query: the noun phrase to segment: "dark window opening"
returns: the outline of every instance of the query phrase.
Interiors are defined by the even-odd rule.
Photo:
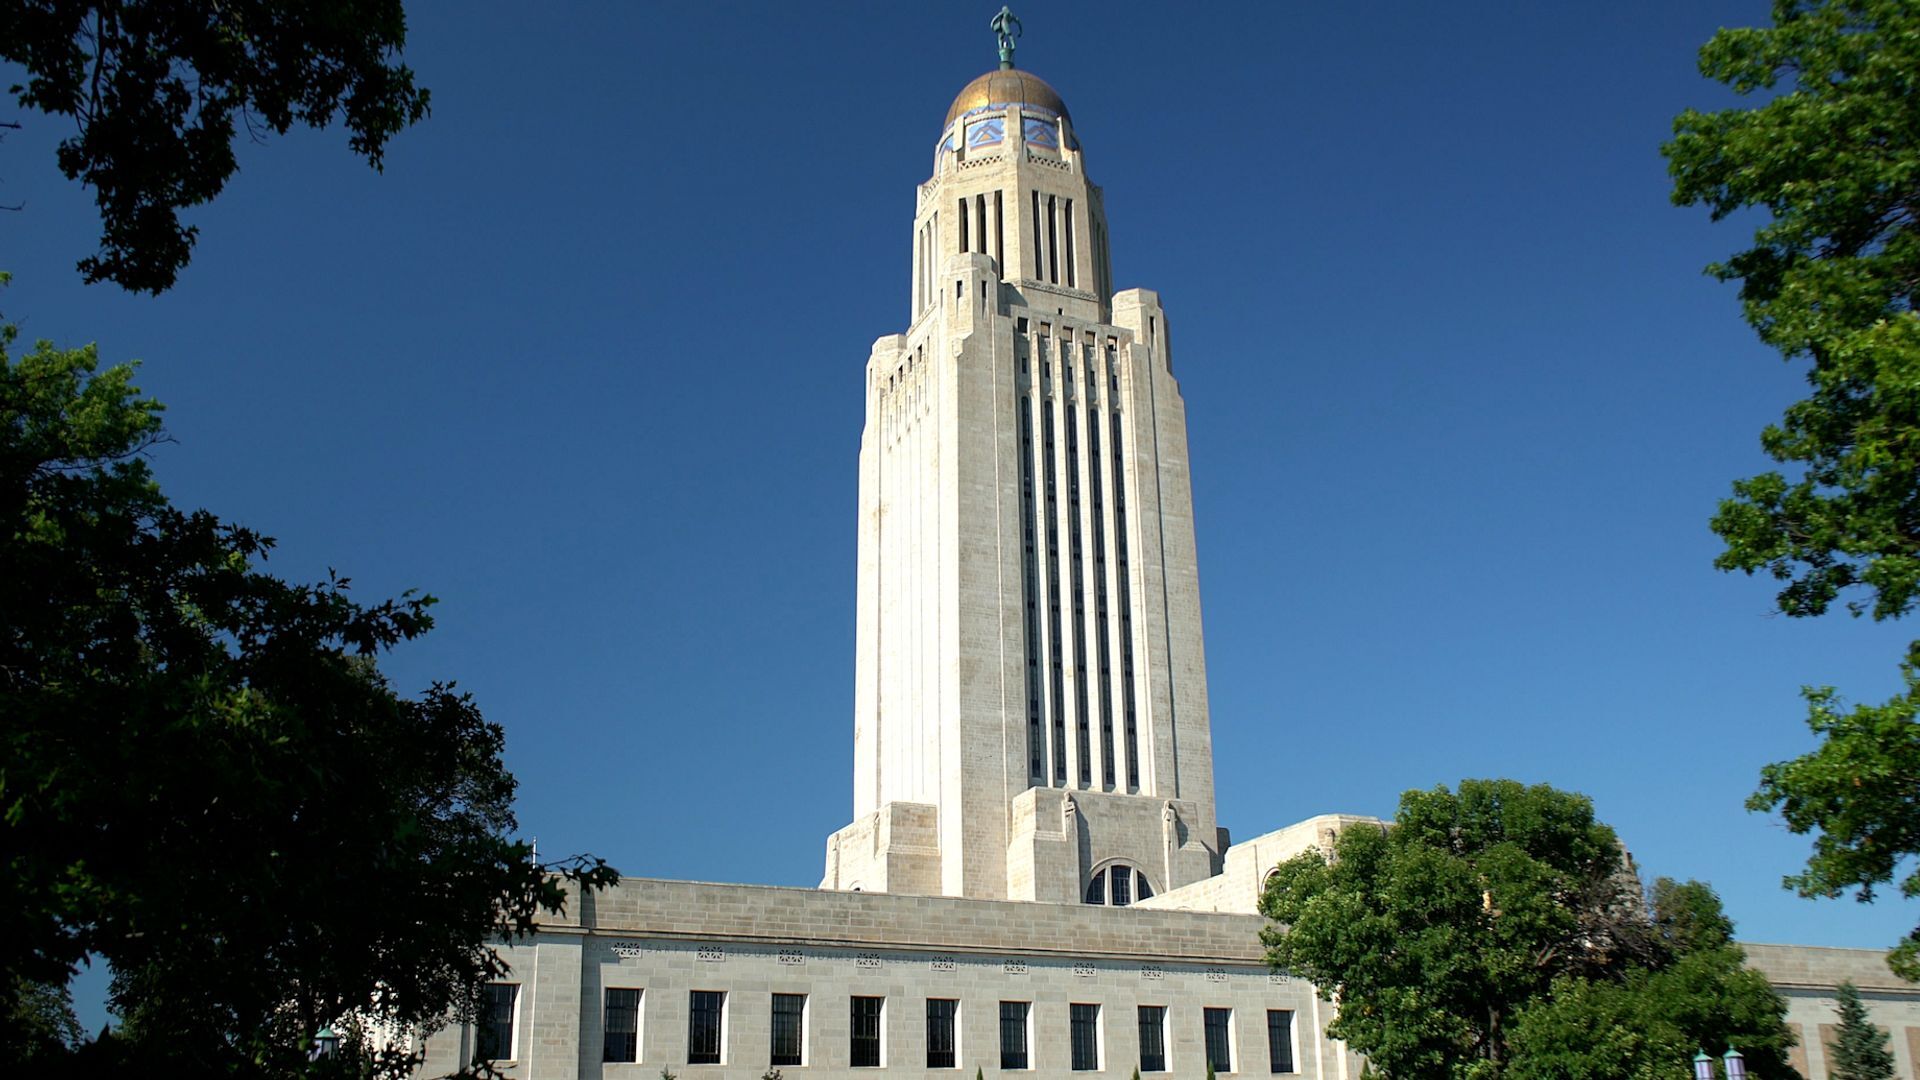
[[[1205,1008],[1204,1013],[1205,1047],[1208,1061],[1216,1073],[1232,1072],[1230,1037],[1231,1010],[1224,1008]]]
[[[478,1032],[478,1038],[481,1057],[491,1060],[514,1060],[514,1027],[518,984],[492,983],[486,986],[484,1010]]]
[[[1000,1068],[1004,1070],[1024,1070],[1029,1068],[1027,1027],[1030,1002],[1001,1001],[1000,1006]]]
[[[770,1066],[799,1066],[803,1065],[805,1008],[807,997],[803,994],[790,994],[774,993],[772,998]]]
[[[1066,417],[1066,464],[1069,501],[1069,547],[1074,628],[1074,661],[1078,778],[1081,786],[1092,786],[1092,761],[1088,693],[1088,674],[1085,607],[1084,566],[1081,531],[1078,436],[1078,406],[1063,401]],[[1065,354],[1070,345],[1062,345],[1062,361],[1066,380],[1070,382],[1074,361]]]
[[[1033,250],[1034,254],[1034,280],[1044,280],[1043,274],[1044,268],[1042,250],[1042,231],[1039,196],[1037,190],[1032,193]]]
[[[1123,433],[1121,414],[1111,413],[1111,452],[1113,463],[1113,490],[1115,505],[1116,578],[1119,592],[1122,690],[1122,707],[1129,788],[1137,790],[1140,784],[1139,758],[1137,745],[1131,592],[1124,476]]]
[[[1101,736],[1102,784],[1110,791],[1115,785],[1115,764],[1111,658],[1107,569],[1108,565],[1102,477],[1106,467],[1100,446],[1101,425],[1096,413],[1090,416],[1088,426],[1088,469],[1092,498],[1092,540],[1095,564],[1094,568],[1099,705]],[[1091,363],[1086,385],[1097,386]]]
[[[1063,640],[1061,604],[1058,487],[1058,467],[1055,454],[1055,410],[1051,404],[1043,404],[1043,443],[1045,478],[1049,638],[1051,689],[1050,701],[1053,720],[1053,781],[1064,786],[1067,780]],[[1043,354],[1043,371],[1048,366]],[[1046,349],[1043,337],[1040,348]]]
[[[997,275],[1004,281],[1004,256],[1003,203],[1001,191],[997,190],[994,194],[994,254]]]
[[[695,990],[690,995],[688,1064],[717,1064],[721,1062],[723,1020],[725,992]]]
[[[953,1068],[957,1066],[955,1032],[958,1001],[949,999],[927,999],[926,1004],[926,1067],[931,1068]]]
[[[1166,1072],[1164,1020],[1166,1010],[1164,1006],[1143,1005],[1138,1007],[1138,1020],[1140,1055],[1139,1068],[1141,1072]]]
[[[1048,281],[1055,284],[1059,282],[1057,248],[1057,207],[1056,198],[1050,195],[1047,200],[1046,211]]]
[[[603,1038],[603,1062],[638,1062],[638,1030],[640,990],[610,988],[605,991]]]
[[[1103,870],[1095,873],[1090,880],[1085,892],[1084,903],[1095,905],[1105,904],[1106,879],[1107,871]]]
[[[1153,896],[1153,892],[1145,873],[1125,864],[1115,864],[1092,874],[1084,894],[1084,902],[1088,904],[1108,904],[1119,908]]]
[[[881,1063],[881,1035],[884,998],[855,996],[850,999],[850,1051],[849,1064],[853,1067],[879,1067]]]
[[[1099,1069],[1098,1035],[1099,1005],[1074,1003],[1070,1007],[1070,1024],[1071,1068],[1076,1071],[1090,1071]]]
[[[1020,402],[1022,511],[1023,527],[1022,569],[1025,605],[1025,638],[1027,669],[1028,725],[1030,782],[1041,783],[1045,776],[1044,743],[1040,697],[1042,681],[1039,669],[1041,643],[1037,610],[1038,598],[1034,478],[1033,473],[1034,450],[1030,399],[1023,395]],[[1028,369],[1024,353],[1020,355],[1021,371]]]
[[[1277,1074],[1295,1072],[1293,1053],[1293,1012],[1288,1010],[1269,1010],[1267,1014],[1271,1072]]]
[[[1076,283],[1075,263],[1076,259],[1073,208],[1073,200],[1067,199],[1064,204],[1065,263],[1066,275],[1066,284],[1070,287],[1075,287]]]

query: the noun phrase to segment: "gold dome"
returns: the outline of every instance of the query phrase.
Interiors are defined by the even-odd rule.
[[[1066,105],[1055,90],[1039,77],[1020,69],[1000,69],[987,72],[970,82],[955,98],[944,123],[950,126],[955,119],[972,110],[996,104],[1014,103],[1030,105],[1052,111],[1070,120]]]

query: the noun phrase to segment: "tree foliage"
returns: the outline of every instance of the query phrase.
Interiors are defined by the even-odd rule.
[[[1850,982],[1842,982],[1837,993],[1838,1020],[1833,1041],[1828,1048],[1831,1080],[1894,1080],[1897,1074],[1887,1032],[1873,1023],[1869,1017],[1857,987]]]
[[[501,767],[502,731],[450,683],[411,698],[397,693],[376,668],[377,654],[429,630],[431,598],[412,594],[366,606],[352,599],[344,577],[311,586],[282,581],[261,569],[273,541],[202,511],[179,511],[162,494],[142,451],[163,437],[160,406],[137,392],[128,366],[99,371],[94,348],[61,349],[44,342],[13,359],[14,330],[0,328],[0,858],[0,908],[10,919],[0,942],[0,988],[39,985],[62,986],[83,957],[102,956],[115,972],[113,999],[125,1027],[80,1051],[98,1069],[263,1077],[308,1075],[311,1037],[329,1024],[370,1053],[380,1032],[426,1028],[472,1012],[483,983],[505,969],[486,942],[527,930],[538,912],[560,910],[570,889],[607,884],[615,875],[596,860],[571,860],[558,876],[531,864],[529,847],[512,840],[514,779]],[[360,1054],[315,1069],[367,1062]],[[404,1052],[381,1062],[398,1073]]]
[[[1278,867],[1262,899],[1262,911],[1274,922],[1263,934],[1271,964],[1308,979],[1340,1009],[1329,1032],[1361,1053],[1381,1077],[1470,1079],[1684,1077],[1695,1045],[1736,1043],[1746,1053],[1755,1078],[1786,1077],[1784,1006],[1759,974],[1747,971],[1716,896],[1702,884],[1661,881],[1647,898],[1612,830],[1596,821],[1586,797],[1502,780],[1468,781],[1457,790],[1407,791],[1391,829],[1351,828],[1339,835],[1331,860],[1312,850]]]
[[[1816,616],[1841,603],[1854,614],[1889,620],[1909,614],[1920,600],[1920,317],[1913,305],[1920,288],[1920,9],[1907,0],[1775,0],[1773,27],[1721,30],[1700,52],[1702,74],[1764,101],[1750,108],[1681,113],[1666,147],[1677,204],[1707,206],[1716,220],[1741,211],[1765,211],[1753,246],[1708,269],[1723,280],[1738,282],[1745,319],[1787,360],[1807,362],[1809,393],[1762,433],[1762,448],[1785,468],[1738,481],[1712,521],[1726,548],[1715,562],[1722,569],[1768,574],[1781,582],[1777,605],[1788,616]],[[1852,888],[1870,900],[1875,885],[1891,882],[1899,860],[1920,850],[1920,814],[1912,802],[1920,740],[1912,719],[1920,698],[1920,641],[1903,664],[1907,691],[1885,705],[1843,713],[1832,690],[1809,690],[1810,724],[1824,741],[1813,754],[1768,768],[1750,805],[1758,811],[1780,807],[1791,830],[1818,836],[1807,869],[1786,882],[1807,896],[1834,896]],[[1894,966],[1908,978],[1920,978],[1920,930],[1895,950]],[[1920,881],[1910,876],[1901,887],[1913,896]]]
[[[1911,664],[1906,666],[1907,692],[1882,704],[1846,707],[1832,688],[1807,688],[1810,728],[1824,740],[1815,751],[1789,761],[1770,764],[1762,770],[1762,786],[1748,804],[1757,810],[1777,808],[1794,833],[1814,833],[1813,851],[1803,872],[1786,877],[1786,884],[1808,897],[1835,897],[1852,887],[1863,902],[1874,899],[1877,885],[1893,881],[1911,855],[1920,849],[1920,811],[1913,802],[1913,793],[1920,790],[1920,723],[1916,723],[1916,709],[1920,709],[1920,680]],[[1888,961],[1893,970],[1908,980],[1920,978],[1920,927],[1896,944]],[[1909,872],[1899,882],[1900,893],[1909,897],[1920,895],[1920,872]]]
[[[6,997],[6,1011],[0,1014],[0,1026],[12,1034],[5,1042],[11,1059],[23,1067],[49,1071],[84,1040],[84,1036],[66,986],[27,981],[16,976],[14,988]]]
[[[75,120],[78,131],[60,144],[57,161],[65,175],[93,189],[102,220],[101,249],[78,264],[88,282],[110,280],[134,291],[162,292],[189,260],[198,230],[181,222],[180,212],[216,197],[238,166],[232,145],[241,127],[256,140],[266,131],[284,134],[297,122],[318,128],[343,119],[351,147],[378,169],[389,137],[427,114],[428,92],[415,86],[412,70],[393,61],[406,39],[401,0],[339,0],[323,4],[291,4],[268,0],[186,3],[175,0],[0,0],[0,58],[24,68],[26,80],[10,88],[22,106]]]

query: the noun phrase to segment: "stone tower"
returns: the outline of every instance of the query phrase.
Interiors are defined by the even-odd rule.
[[[1184,405],[1170,365],[1168,323],[1155,292],[1113,289],[1102,190],[1090,182],[1068,107],[1048,83],[1013,66],[1004,36],[1002,66],[968,83],[948,110],[929,179],[916,190],[908,330],[876,341],[865,369],[866,416],[860,451],[854,822],[828,838],[823,888],[1064,902],[1125,903],[1217,874],[1227,838],[1217,829]]]

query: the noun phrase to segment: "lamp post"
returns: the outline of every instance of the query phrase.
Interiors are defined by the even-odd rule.
[[[338,1049],[339,1037],[330,1026],[323,1026],[316,1035],[314,1041],[314,1046],[311,1056],[313,1060],[333,1057]]]
[[[1725,1070],[1725,1080],[1747,1080],[1747,1073],[1744,1062],[1744,1056],[1736,1049],[1730,1045],[1722,1058]],[[1717,1080],[1714,1059],[1701,1049],[1692,1060],[1695,1080]]]

